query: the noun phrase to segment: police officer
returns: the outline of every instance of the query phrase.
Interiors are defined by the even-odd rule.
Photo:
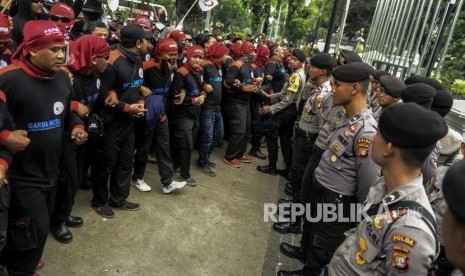
[[[406,88],[406,85],[399,79],[395,77],[387,75],[381,76],[379,81],[380,85],[377,95],[377,102],[381,108],[374,112],[373,112],[375,120],[378,122],[382,112],[384,109],[391,105],[398,103],[400,99],[402,90]]]
[[[328,275],[395,275],[399,274],[418,275],[427,275],[438,250],[435,227],[435,220],[422,183],[421,166],[435,146],[437,141],[446,134],[448,128],[444,120],[437,114],[411,103],[402,103],[387,108],[380,117],[379,130],[373,142],[372,159],[382,168],[383,176],[379,178],[370,190],[362,210],[365,215],[354,232],[350,234],[334,255],[328,267]]]
[[[355,62],[337,67],[333,72],[333,105],[343,105],[347,113],[347,117],[334,130],[329,141],[327,150],[323,154],[320,162],[314,173],[311,193],[315,196],[314,202],[321,204],[335,204],[336,212],[348,217],[349,205],[364,201],[370,186],[379,175],[379,168],[371,159],[369,154],[373,138],[376,133],[377,124],[372,115],[371,111],[366,104],[366,99],[369,83],[369,76],[373,73],[373,68],[367,64],[360,62]],[[306,248],[304,269],[302,273],[306,275],[318,275],[322,267],[329,263],[331,256],[344,239],[344,233],[356,225],[351,222],[332,222],[320,221],[313,224]],[[282,271],[280,275],[294,275]]]
[[[436,90],[432,86],[422,83],[415,83],[407,86],[401,93],[401,98],[403,102],[413,102],[427,109],[431,108],[433,100],[436,94]],[[423,178],[424,185],[432,178],[437,168],[437,162],[439,154],[440,145],[438,141],[435,149],[431,152],[430,156],[426,159],[422,169]]]
[[[326,53],[321,53],[313,56],[310,61],[309,74],[311,80],[315,86],[309,93],[309,97],[304,106],[302,115],[294,128],[293,150],[291,171],[290,178],[290,187],[293,193],[293,202],[300,202],[300,188],[305,167],[311,155],[314,143],[318,135],[318,133],[323,123],[322,113],[324,109],[324,100],[327,94],[331,94],[330,75],[332,70],[336,64],[336,60],[330,55]],[[300,229],[300,220],[292,223],[276,223],[273,227],[276,231],[283,233],[298,232]]]
[[[338,66],[354,62],[362,62],[362,58],[356,52],[348,50],[341,50],[339,55],[337,61]]]
[[[305,73],[303,68],[306,60],[305,53],[299,49],[294,49],[291,62],[294,72],[291,76],[281,92],[270,95],[271,100],[278,100],[278,102],[270,106],[266,105],[262,108],[262,115],[270,113],[273,115],[270,128],[267,134],[267,144],[269,165],[265,166],[257,166],[257,170],[261,172],[276,175],[278,172],[276,168],[276,164],[278,159],[278,136],[280,139],[282,153],[285,165],[285,169],[282,173],[286,178],[289,174],[292,161],[292,128],[297,116],[297,105],[303,88],[306,81]]]
[[[459,269],[465,274],[465,234],[465,210],[463,207],[463,199],[465,196],[465,186],[463,182],[465,175],[465,161],[460,161],[449,169],[444,179],[443,189],[444,197],[448,206],[444,219],[443,227],[444,231],[445,250],[449,260]]]
[[[376,70],[370,77],[371,86],[369,96],[368,94],[367,102],[370,107],[371,107],[373,114],[377,114],[381,108],[381,107],[378,103],[378,96],[377,96],[381,85],[380,84],[380,77],[386,75],[390,75],[389,73],[384,71],[378,70]]]

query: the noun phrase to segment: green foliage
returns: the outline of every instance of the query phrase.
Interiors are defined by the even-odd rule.
[[[456,79],[452,84],[450,89],[452,93],[461,95],[465,95],[465,80],[461,79]]]
[[[218,6],[213,9],[211,14],[212,18],[213,25],[217,26],[221,26],[225,33],[233,32],[247,28],[250,24],[249,16],[239,0],[220,0]]]
[[[459,79],[464,80],[465,78],[465,11],[462,10],[459,19],[455,28],[454,35],[442,68],[441,73],[441,78],[443,82],[446,86],[450,86],[451,83],[455,83],[455,80]]]

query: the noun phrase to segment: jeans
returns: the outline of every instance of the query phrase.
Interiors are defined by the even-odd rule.
[[[206,167],[209,163],[209,156],[213,151],[218,143],[222,140],[224,133],[224,128],[222,116],[219,107],[217,109],[213,108],[203,108],[201,112],[200,119],[200,126],[198,140],[199,138],[199,157],[197,163],[198,167]]]

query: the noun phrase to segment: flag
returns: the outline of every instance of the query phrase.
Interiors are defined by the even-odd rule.
[[[218,0],[199,0],[199,5],[201,10],[204,11],[209,11],[214,8],[214,7],[218,5]]]

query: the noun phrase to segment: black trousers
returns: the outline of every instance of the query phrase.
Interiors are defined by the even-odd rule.
[[[62,145],[62,152],[60,160],[59,173],[55,194],[52,198],[54,199],[54,208],[50,220],[51,226],[58,226],[61,224],[65,223],[66,218],[70,215],[75,201],[75,196],[83,178],[84,160],[85,162],[86,149],[85,145],[77,146],[72,140],[64,139]]]
[[[146,131],[145,122],[145,118],[140,118],[135,120],[134,124],[135,136],[135,144],[134,165],[132,179],[134,180],[138,179],[142,179],[144,178],[150,147],[153,139],[153,135],[154,135],[153,131]]]
[[[302,183],[303,177],[307,164],[310,159],[313,149],[313,145],[318,133],[310,133],[303,131],[296,127],[295,132],[293,143],[292,165],[291,168],[290,183],[296,193],[294,200],[300,201],[300,194]]]
[[[297,112],[296,108],[294,104],[292,104],[281,111],[273,115],[271,123],[270,128],[267,135],[267,145],[269,164],[275,167],[278,160],[278,137],[280,140],[281,150],[286,168],[287,169],[291,169],[292,159],[292,143],[293,129],[296,118]]]
[[[120,206],[124,204],[129,195],[131,174],[133,165],[134,151],[134,124],[132,120],[130,121],[117,121],[105,126],[106,133],[97,145],[96,161],[93,165],[92,182],[92,186],[94,195],[92,201],[92,206],[97,207],[105,204],[108,202],[113,206]]]
[[[251,122],[250,126],[251,134],[251,140],[252,150],[256,150],[260,149],[260,141],[263,135],[262,136],[261,125],[261,116],[259,110],[262,105],[262,103],[260,99],[256,99],[255,97],[251,97],[250,104],[250,110]]]
[[[170,137],[168,124],[168,120],[163,121],[159,123],[157,127],[154,131],[153,139],[154,141],[154,149],[157,161],[158,170],[161,180],[162,185],[168,186],[172,182],[173,178],[173,165],[170,150]]]
[[[11,197],[8,214],[7,242],[0,254],[0,262],[7,267],[9,275],[14,276],[32,275],[35,271],[36,266],[41,258],[46,242],[47,237],[49,230],[49,219],[50,211],[53,207],[52,196],[54,191],[50,190],[44,191],[39,188],[31,188],[21,188],[11,189],[10,195]],[[28,185],[24,183],[16,183],[10,180],[11,184],[17,187],[23,185]]]
[[[356,222],[329,222],[321,220],[312,224],[308,241],[308,245],[305,252],[305,267],[306,275],[319,275],[322,268],[326,266],[330,261],[335,251],[342,243],[345,239],[344,233],[350,229],[356,226]],[[313,187],[312,192],[315,196],[317,204],[328,203],[334,204],[336,207],[335,214],[342,214],[346,218],[350,218],[350,205],[358,202],[355,196],[349,197],[336,193],[320,185],[317,180],[313,177]],[[342,212],[338,209],[343,208]]]
[[[230,120],[230,136],[228,145],[225,156],[226,160],[230,160],[242,157],[245,153],[247,149],[248,142],[250,134],[250,109],[249,104],[237,103],[230,103],[227,105],[227,109]]]
[[[173,164],[175,168],[180,168],[180,176],[184,179],[191,177],[190,172],[191,154],[198,134],[199,128],[199,118],[193,118],[185,116],[182,114],[175,114],[174,118],[173,147],[174,150],[173,155]]]

